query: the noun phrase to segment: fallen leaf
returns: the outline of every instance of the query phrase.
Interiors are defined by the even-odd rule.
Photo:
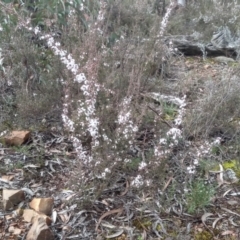
[[[109,235],[106,236],[107,239],[115,238],[120,236],[120,234],[121,236],[124,231],[121,229],[121,230],[113,234]]]
[[[124,208],[117,208],[119,209],[114,209],[107,212],[102,215],[99,219],[96,226],[95,230],[98,231],[98,228],[102,220],[106,217],[113,214],[118,213],[122,213],[123,209]]]
[[[231,235],[235,235],[235,233],[234,232],[230,230],[227,230],[222,233],[221,234],[222,236]]]

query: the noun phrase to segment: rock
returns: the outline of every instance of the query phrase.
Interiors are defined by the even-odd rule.
[[[29,204],[30,207],[36,211],[42,213],[46,215],[50,215],[52,212],[53,205],[54,201],[53,198],[34,198]]]
[[[17,235],[21,234],[22,230],[18,228],[17,228],[14,226],[10,226],[8,230],[8,232],[14,234],[12,235]]]
[[[49,226],[50,226],[52,222],[51,218],[50,218],[44,214],[38,213],[31,209],[25,209],[22,216],[26,222],[33,223],[36,219],[41,218],[43,218],[44,219],[46,224]]]
[[[5,211],[10,209],[15,206],[14,205],[19,203],[25,199],[24,191],[20,190],[13,190],[3,189],[3,194],[2,192],[3,200],[3,207]]]
[[[205,66],[204,64],[204,69],[208,69],[211,68],[211,65],[207,64]]]
[[[54,240],[54,238],[53,234],[49,228],[48,227],[46,223],[44,218],[38,217],[34,222],[27,235],[26,240]]]
[[[8,181],[8,182],[14,179],[14,175],[2,175],[1,179]]]
[[[13,234],[16,235],[20,235],[22,231],[21,229],[17,228],[15,228]]]
[[[29,141],[30,135],[30,131],[12,131],[10,134],[4,137],[4,141],[6,145],[13,146],[19,146],[26,142],[28,139]]]

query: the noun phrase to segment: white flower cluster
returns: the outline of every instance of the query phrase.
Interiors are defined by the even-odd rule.
[[[118,124],[120,125],[118,131],[118,135],[123,134],[123,136],[125,139],[129,139],[131,145],[131,139],[133,136],[138,130],[138,126],[133,122],[132,115],[132,111],[130,106],[132,98],[130,97],[125,97],[120,105],[120,111],[118,115]]]
[[[42,35],[41,39],[46,41],[49,48],[53,51],[54,55],[58,56],[68,71],[72,72],[73,78],[69,80],[60,79],[64,87],[64,101],[62,115],[62,119],[65,127],[71,134],[71,138],[78,157],[85,164],[92,162],[94,156],[88,155],[83,148],[82,144],[75,132],[75,123],[69,115],[69,106],[71,102],[70,83],[74,82],[74,83],[79,84],[84,97],[78,100],[78,107],[76,111],[81,127],[87,132],[89,132],[92,138],[92,148],[99,146],[99,119],[96,114],[96,101],[100,88],[106,89],[98,83],[97,75],[98,71],[98,66],[100,62],[100,57],[98,54],[91,41],[95,41],[95,36],[104,33],[102,32],[106,8],[106,3],[102,0],[100,0],[100,10],[96,22],[90,26],[89,33],[88,49],[87,56],[88,58],[84,66],[80,66],[80,64],[76,62],[73,56],[62,47],[60,42],[58,42],[54,39],[54,35],[45,34],[43,36],[39,28],[32,29],[28,28],[36,34]],[[117,142],[126,139],[130,144],[138,129],[137,123],[134,119],[131,107],[132,97],[127,95],[119,106],[120,110],[117,117],[118,130]],[[172,10],[174,6],[174,1],[172,0],[171,1],[166,14],[162,21],[159,36],[163,36],[165,30]],[[176,127],[171,129],[170,129],[166,136],[173,139],[175,145],[178,140],[181,136],[181,130]],[[179,117],[175,122],[178,127],[181,123],[181,121],[184,111],[184,102],[179,101],[178,107],[183,110],[181,113],[179,109]],[[139,186],[139,185],[143,184],[143,178],[139,174],[133,182],[133,185]],[[139,166],[139,170],[147,170],[147,164],[144,162]],[[109,167],[104,170],[102,176],[103,179],[109,171],[110,172]],[[80,11],[84,10],[84,0],[80,5]],[[163,153],[157,150],[154,152],[159,155]],[[108,136],[105,134],[103,139],[107,140]],[[24,23],[25,27],[26,29],[28,23]],[[94,160],[99,161],[97,157]],[[104,64],[107,68],[107,63]]]
[[[219,146],[221,142],[221,138],[219,137],[218,137],[211,142],[206,141],[202,143],[199,147],[197,147],[193,155],[193,157],[195,157],[192,164],[191,165],[187,167],[187,169],[190,174],[194,174],[196,172],[196,168],[199,164],[199,159],[203,159],[209,157],[211,154],[211,150],[212,152],[213,147]]]
[[[172,128],[166,133],[168,134],[166,134],[169,139],[170,137],[172,141],[173,139],[173,143],[170,144],[170,147],[174,145],[177,145],[179,141],[179,140],[182,136],[182,131],[180,129],[176,128]]]
[[[96,63],[98,59],[94,58],[89,60],[84,67],[90,75],[92,73],[94,74],[88,80],[83,72],[79,72],[80,66],[75,61],[71,54],[70,54],[65,50],[61,49],[61,44],[55,41],[52,35],[44,35],[39,39],[43,39],[47,41],[48,47],[50,47],[55,55],[60,57],[61,62],[65,65],[68,70],[72,73],[74,77],[73,81],[83,85],[79,88],[81,89],[86,99],[78,101],[79,105],[77,112],[78,117],[85,116],[85,121],[81,123],[82,127],[86,127],[85,131],[90,133],[93,140],[93,147],[98,146],[99,142],[97,140],[98,135],[99,119],[95,115],[95,108],[97,95],[99,91],[100,87],[95,78],[96,72],[94,72]],[[68,116],[68,112],[69,96],[68,91],[69,91],[67,82],[62,81],[65,85],[65,102],[63,106],[63,112],[62,117],[64,124],[65,128],[72,133],[75,131],[74,123]],[[104,18],[104,13],[105,5],[101,0],[100,2],[101,8],[95,25],[98,25]],[[93,34],[97,31],[98,27],[94,26],[91,32]],[[39,29],[35,29],[35,32],[39,33]],[[76,144],[76,138],[75,141]],[[79,151],[80,150],[78,146]]]
[[[167,25],[171,12],[173,9],[175,5],[175,1],[173,0],[171,0],[171,1],[168,7],[165,15],[162,20],[160,30],[159,37],[162,37],[164,34],[165,28],[166,30]]]
[[[186,101],[185,102],[186,96],[182,96],[184,97],[182,99],[172,96],[160,95],[156,93],[155,95],[153,94],[152,96],[155,96],[156,100],[160,101],[161,100],[162,100],[173,103],[179,107],[178,112],[178,113],[175,119],[174,118],[175,128],[174,126],[170,129],[167,132],[165,138],[161,138],[159,139],[159,143],[154,149],[154,155],[158,158],[159,158],[169,153],[170,151],[169,149],[161,148],[161,146],[167,146],[171,148],[178,144],[180,142],[178,141],[182,139],[182,132],[179,128],[182,122],[185,111]]]
[[[5,73],[5,69],[3,65],[3,60],[4,60],[4,57],[2,57],[2,49],[0,48],[0,66],[3,71]],[[10,81],[8,82],[8,85],[10,86],[10,85],[12,85]],[[10,83],[9,82],[10,82]]]
[[[92,157],[85,152],[82,146],[82,145],[81,141],[76,137],[73,135],[72,134],[71,139],[73,143],[73,146],[76,151],[78,159],[82,161],[82,163],[86,165],[87,164],[91,162],[92,161]]]

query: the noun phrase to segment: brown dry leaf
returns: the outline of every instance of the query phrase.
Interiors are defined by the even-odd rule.
[[[172,180],[174,178],[172,177],[171,176],[165,185],[162,190],[162,192],[164,192]]]
[[[63,214],[58,214],[63,223],[67,224],[65,223],[69,222],[71,215],[72,214],[68,215],[67,213],[61,213]]]
[[[98,228],[102,220],[106,217],[113,214],[118,213],[122,213],[123,209],[124,208],[117,208],[119,209],[114,209],[107,212],[102,215],[99,219],[96,226],[95,230],[98,231]]]
[[[240,215],[226,208],[222,207],[221,208],[221,209],[229,213],[237,216],[240,217]]]
[[[232,225],[239,228],[239,224],[235,223],[234,221],[234,217],[232,215],[228,220]]]
[[[130,185],[128,181],[126,179],[126,190],[125,188],[124,192],[121,193],[120,196],[123,196],[128,192],[129,188]]]
[[[41,184],[43,183],[36,183],[29,186],[32,188],[37,188],[43,185]]]
[[[224,198],[228,193],[232,191],[232,189],[230,189],[226,191],[223,195]]]
[[[76,195],[75,193],[74,193],[70,195],[65,198],[66,201],[68,201]]]
[[[62,229],[64,230],[62,231],[69,232],[72,230],[72,227],[68,225],[64,226]]]
[[[235,236],[236,235],[233,231],[229,230],[227,230],[222,233],[220,234],[223,236],[230,235],[234,235]]]
[[[115,239],[118,240],[127,240],[128,239],[126,235],[124,234],[123,234],[117,238]],[[145,239],[144,238],[144,240],[145,240]]]
[[[219,187],[224,183],[223,176],[223,172],[224,170],[222,165],[220,164],[219,163],[220,170],[218,175],[217,176],[218,187]]]
[[[101,201],[104,205],[109,206],[108,202],[104,199]]]
[[[222,217],[218,217],[220,218],[215,219],[212,225],[213,228],[216,228],[216,226],[219,220],[220,222],[220,220],[224,218]]]
[[[117,232],[113,234],[109,235],[106,236],[107,239],[115,238],[121,236],[123,234],[124,230],[120,229],[122,230],[120,230]]]
[[[205,222],[206,221],[208,217],[214,215],[211,213],[206,213],[202,215],[201,220],[203,222]]]
[[[53,210],[52,215],[52,222],[55,223],[56,223],[58,213],[57,215],[57,211]]]
[[[148,239],[147,238],[147,234],[145,230],[143,230],[142,237],[144,240]]]
[[[206,213],[202,215],[201,219],[203,224],[206,226],[205,222],[208,220],[206,219],[214,214],[211,213]]]
[[[125,222],[130,220],[134,215],[133,211],[130,215],[129,213],[128,216],[121,217],[117,217],[118,220],[121,220],[121,222]]]
[[[57,153],[62,154],[62,151],[55,149],[50,149],[49,152],[53,153]]]
[[[16,168],[15,171],[16,171],[18,175],[23,176],[24,174],[24,173],[23,169],[20,169]]]
[[[104,227],[112,229],[116,229],[118,227],[116,226],[111,224],[105,221],[102,221],[101,225]]]
[[[231,200],[227,201],[228,204],[234,206],[232,205],[237,205],[239,202],[235,200]]]
[[[20,235],[22,231],[21,229],[17,228],[15,228],[13,234],[16,235]]]
[[[22,168],[40,168],[40,166],[32,164],[27,164],[29,165],[26,165]]]

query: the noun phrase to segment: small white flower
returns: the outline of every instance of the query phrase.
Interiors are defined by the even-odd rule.
[[[167,133],[167,136],[171,136],[173,138],[171,139],[176,139],[180,137],[181,137],[182,133],[182,131],[181,130],[176,128],[174,128],[170,129]]]
[[[138,187],[142,185],[143,185],[144,181],[143,183],[143,179],[141,175],[139,175],[132,181],[132,185]]]
[[[79,83],[83,83],[81,82],[86,81],[86,77],[84,73],[81,73],[77,75],[74,80],[75,81]]]
[[[80,5],[80,11],[83,11],[84,10],[84,6],[82,2]]]
[[[40,28],[39,27],[35,27],[34,29],[34,33],[37,34],[40,32]]]
[[[145,162],[141,162],[138,169],[140,170],[144,169],[147,165]]]
[[[167,140],[165,138],[161,138],[159,141],[159,143],[164,145],[167,144]]]
[[[189,174],[193,174],[197,171],[195,171],[195,166],[191,166],[187,167],[187,169]]]
[[[111,66],[107,63],[102,64],[106,67],[107,67]]]
[[[194,165],[198,165],[199,163],[198,159],[194,159],[193,163]]]

